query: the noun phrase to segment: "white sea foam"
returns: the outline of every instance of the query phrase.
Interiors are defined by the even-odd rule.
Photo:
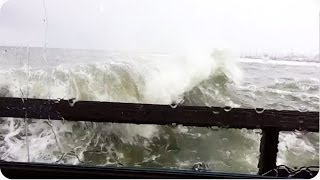
[[[232,56],[227,51],[217,50],[206,54],[202,51],[194,51],[194,53],[178,54],[136,54],[114,53],[105,59],[90,63],[83,60],[76,64],[65,63],[48,68],[41,68],[26,64],[19,68],[1,70],[0,86],[3,92],[2,96],[8,96],[28,98],[35,98],[68,99],[102,101],[144,103],[169,104],[183,97],[185,93],[189,91],[203,81],[208,79],[218,73],[222,73],[232,80],[237,83],[241,81],[241,72]],[[99,136],[117,135],[123,142],[134,143],[134,137],[139,136],[149,139],[159,134],[157,126],[149,125],[142,126],[118,124],[106,125],[85,130],[85,135],[79,130],[74,130],[75,123],[69,122],[63,123],[55,121],[34,121],[28,125],[29,137],[29,149],[32,161],[48,162],[57,160],[61,153],[69,152],[78,147],[83,150],[77,152],[81,158],[86,148],[79,139],[84,138],[87,143],[91,141],[89,137],[97,136],[95,131],[99,131]],[[21,121],[12,119],[0,128],[8,132],[5,136],[5,144],[1,158],[6,160],[27,161],[26,140],[24,134],[26,125],[22,123],[14,128],[14,124]],[[77,159],[72,158],[68,163],[76,163]]]
[[[269,87],[259,88],[252,85],[243,86],[243,71],[236,56],[225,50],[206,51],[204,47],[200,49],[194,48],[185,52],[176,54],[146,53],[96,52],[91,55],[89,51],[53,50],[47,49],[48,63],[41,66],[42,50],[31,50],[29,61],[24,59],[28,53],[21,53],[17,56],[10,50],[0,56],[0,63],[5,66],[0,66],[0,96],[30,98],[75,99],[75,103],[80,100],[122,102],[168,104],[184,99],[186,104],[211,106],[216,105],[222,106],[226,105],[236,107],[243,106],[245,93],[249,93],[249,98],[254,98],[253,106],[257,104],[259,94],[268,93],[277,94],[269,99],[261,99],[275,107],[273,103],[284,107],[295,106],[299,103],[306,103],[317,106],[309,102],[303,102],[310,98],[314,101],[318,99],[319,95],[312,92],[318,88],[314,84],[320,81],[300,82],[289,82],[284,79],[278,80]],[[28,143],[31,161],[52,163],[62,158],[62,163],[78,164],[79,160],[89,162],[92,157],[89,153],[96,152],[95,166],[109,164],[120,159],[133,158],[131,152],[120,151],[118,145],[123,144],[137,145],[138,149],[143,143],[145,150],[138,150],[138,152],[144,153],[142,162],[157,160],[162,155],[153,155],[149,153],[151,147],[158,144],[151,144],[154,138],[170,142],[170,134],[164,133],[159,126],[147,125],[107,124],[46,120],[33,120],[28,123]],[[260,136],[249,131],[234,132],[229,131],[216,134],[212,133],[201,133],[191,128],[178,126],[177,132],[190,141],[197,139],[204,144],[213,143],[208,146],[215,149],[215,144],[229,144],[222,148],[231,147],[229,159],[235,153],[246,154],[238,161],[252,172],[256,168],[256,155]],[[25,123],[21,119],[8,118],[1,121],[0,132],[0,158],[9,161],[27,161],[27,156]],[[296,153],[306,151],[313,153],[313,160],[317,159],[314,146],[306,140],[295,139],[288,144]],[[207,161],[220,168],[229,168],[228,159],[223,159],[223,153],[218,150],[222,157],[210,154]],[[285,164],[288,160],[284,143],[280,143],[280,162]],[[243,150],[235,143],[235,138],[250,142],[250,147]],[[196,159],[177,159],[178,167],[184,167],[186,161],[189,167]],[[288,103],[278,98],[278,94],[293,99],[303,98],[303,101]],[[167,144],[162,146],[160,141],[157,151],[164,147],[169,148],[170,153],[178,149],[174,146]],[[292,135],[283,134],[280,138],[286,142]],[[196,147],[195,153],[204,152]],[[116,154],[117,159],[109,160]],[[188,153],[188,148],[180,150]],[[256,70],[261,66],[254,66]],[[16,62],[11,60],[16,58]],[[255,147],[251,147],[254,143]]]

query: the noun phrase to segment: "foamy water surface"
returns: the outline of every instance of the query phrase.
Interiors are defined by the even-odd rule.
[[[54,49],[48,49],[44,52],[42,48],[24,48],[2,47],[0,58],[0,96],[5,97],[68,99],[99,101],[168,104],[179,102],[183,105],[243,107],[319,111],[319,63],[309,62],[251,60],[241,59],[225,51],[214,50],[209,53],[198,52],[186,54],[139,53]],[[0,118],[0,159],[8,161],[57,163],[74,164],[139,166],[189,169],[197,162],[206,163],[211,170],[256,173],[259,152],[260,130],[203,128],[176,126],[137,125],[62,121],[7,118]],[[319,133],[282,132],[280,138],[278,164],[286,164],[290,166],[319,165]]]

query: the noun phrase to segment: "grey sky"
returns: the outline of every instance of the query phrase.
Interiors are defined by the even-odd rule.
[[[203,46],[215,48],[229,48],[241,51],[263,51],[280,52],[289,51],[309,53],[317,53],[319,48],[319,1],[312,0],[209,0],[45,0],[48,21],[47,41],[49,47],[119,50],[160,51],[176,50],[188,46]],[[0,45],[24,45],[28,43],[32,46],[42,46],[44,41],[45,23],[45,15],[42,0],[10,0],[1,7],[0,16]]]

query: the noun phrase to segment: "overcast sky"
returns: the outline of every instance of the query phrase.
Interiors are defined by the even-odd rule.
[[[47,39],[48,47],[118,50],[161,51],[172,51],[183,47],[206,46],[214,48],[229,48],[241,51],[262,51],[280,52],[289,51],[309,53],[317,53],[319,48],[319,0],[182,0],[44,0],[10,0],[2,5],[0,12],[0,45],[21,45],[29,44],[33,46],[42,46],[45,38],[45,24],[48,23]],[[45,2],[47,21],[43,21],[46,19],[43,2]],[[5,0],[0,0],[0,4]]]

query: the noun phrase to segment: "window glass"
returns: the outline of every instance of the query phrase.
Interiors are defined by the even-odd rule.
[[[265,109],[308,111],[319,111],[319,30],[317,5],[315,1],[284,0],[280,2],[272,0],[258,2],[251,0],[202,1],[190,0],[183,1],[175,0],[112,0],[104,1],[100,0],[66,1],[31,0],[27,1],[9,0],[0,3],[0,97],[69,100],[71,106],[80,101],[95,101],[158,104],[170,105],[173,109],[177,106],[186,106],[229,107],[226,111],[236,108],[251,108],[262,114]],[[166,168],[191,169],[196,163],[201,163],[211,170],[231,172],[256,173],[259,156],[259,149],[261,130],[193,127],[166,125],[146,125],[59,121],[46,117],[39,119],[30,119],[26,114],[25,118],[0,117],[0,159],[5,161],[59,163],[63,164],[103,166],[107,165]],[[294,132],[280,132],[277,164],[285,164],[291,167],[313,165],[319,165],[319,133]]]

